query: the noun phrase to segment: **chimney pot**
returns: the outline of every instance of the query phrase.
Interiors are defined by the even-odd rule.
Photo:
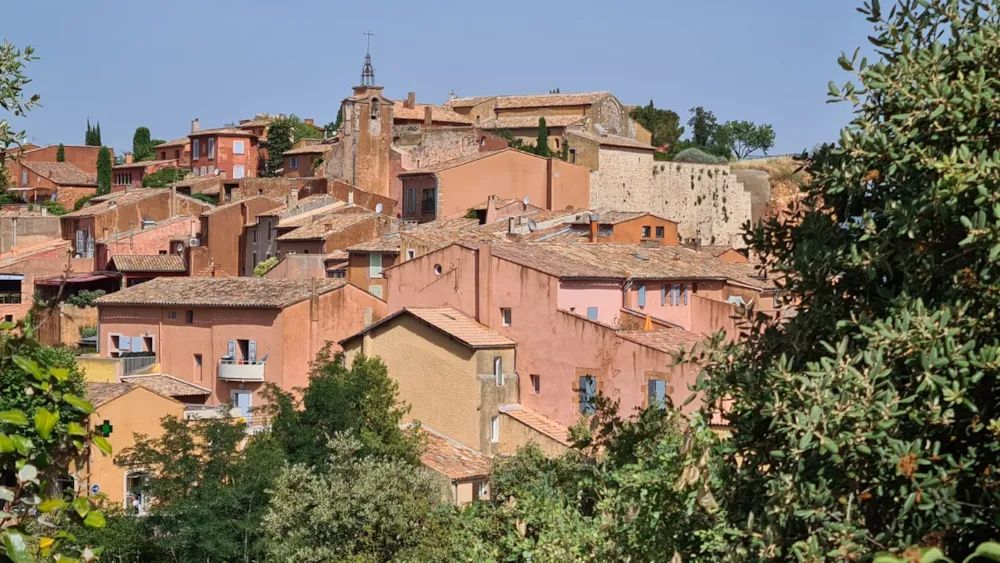
[[[599,215],[591,213],[589,217],[590,221],[589,226],[589,242],[593,243],[597,242],[598,235],[599,221]]]
[[[131,153],[126,153],[125,156],[125,164],[132,164],[133,162],[133,154]]]
[[[415,92],[409,92],[407,97],[406,106],[407,108],[411,109],[415,108]]]
[[[195,119],[191,121],[191,133],[195,133],[199,131],[200,131],[200,122],[198,118],[195,118]]]
[[[428,105],[424,109],[424,125],[429,127],[432,123],[432,107]]]

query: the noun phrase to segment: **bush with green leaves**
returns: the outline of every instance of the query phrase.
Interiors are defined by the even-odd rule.
[[[280,260],[276,257],[271,257],[261,262],[254,267],[253,273],[254,277],[262,277],[276,265]]]
[[[748,238],[754,250],[771,267],[785,292],[798,297],[797,314],[778,323],[748,310],[743,325],[746,339],[739,344],[717,344],[700,359],[703,368],[698,387],[709,407],[723,405],[734,436],[717,450],[722,465],[714,492],[723,511],[718,530],[727,530],[728,560],[854,560],[879,550],[898,555],[912,545],[937,546],[959,558],[1000,534],[1000,325],[996,314],[1000,300],[1000,139],[994,133],[1000,102],[996,63],[1000,58],[1000,4],[985,0],[899,0],[888,13],[872,0],[860,10],[876,28],[871,38],[878,62],[844,54],[838,61],[857,81],[830,85],[830,98],[854,105],[854,119],[841,132],[838,146],[814,155],[802,206],[792,216],[773,218],[755,228]]]
[[[698,148],[691,147],[683,150],[677,153],[673,158],[674,161],[681,162],[703,164],[714,164],[727,163],[728,159],[710,154]]]
[[[90,195],[79,198],[74,204],[74,208],[73,211],[78,211],[84,207],[88,202],[96,196],[97,195]]]
[[[172,166],[168,166],[143,177],[142,182],[143,187],[148,188],[161,188],[168,187],[184,179],[188,173],[188,171]]]
[[[106,294],[105,290],[87,290],[86,289],[77,291],[66,298],[64,303],[82,308],[94,306],[94,301],[102,296]]]

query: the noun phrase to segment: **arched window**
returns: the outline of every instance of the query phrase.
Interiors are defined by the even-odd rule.
[[[373,97],[370,102],[370,107],[371,111],[370,116],[373,119],[377,119],[379,116],[379,102],[378,98]]]

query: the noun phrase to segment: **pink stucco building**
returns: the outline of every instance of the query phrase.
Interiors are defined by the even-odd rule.
[[[265,382],[271,382],[288,391],[307,385],[309,364],[327,342],[335,343],[386,314],[385,303],[342,280],[324,279],[319,280],[242,278],[168,278],[162,277],[97,299],[99,311],[99,354],[103,357],[119,357],[138,354],[154,355],[162,372],[212,390],[206,404],[215,405],[231,400],[243,410],[260,404],[259,392]]]

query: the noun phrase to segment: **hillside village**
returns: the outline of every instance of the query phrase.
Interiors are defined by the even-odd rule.
[[[132,431],[149,432],[168,413],[189,418],[215,416],[226,404],[253,429],[269,424],[258,412],[265,382],[290,392],[307,385],[311,361],[326,345],[350,359],[359,354],[383,359],[414,419],[439,445],[423,460],[452,484],[456,504],[486,495],[489,461],[533,442],[555,456],[570,446],[569,433],[598,393],[616,399],[622,414],[653,403],[683,405],[695,376],[691,367],[672,367],[672,355],[722,329],[735,338],[734,309],[747,304],[774,318],[785,314],[778,286],[745,252],[742,229],[755,215],[751,192],[728,165],[655,160],[651,135],[611,92],[450,98],[439,105],[387,98],[367,71],[340,104],[341,125],[316,136],[292,140],[277,177],[264,177],[272,123],[285,116],[260,115],[218,128],[192,120],[189,136],[155,145],[151,157],[138,162],[130,153],[114,168],[111,192],[97,195],[98,146],[25,147],[5,163],[22,203],[4,204],[0,219],[0,313],[7,322],[21,322],[38,300],[49,305],[34,319],[42,345],[94,348],[79,357],[99,415],[115,421],[114,447],[128,447]],[[79,487],[98,489],[118,503],[139,494],[128,468],[104,462]],[[549,157],[514,148],[539,138],[540,119],[547,130]],[[167,187],[144,187],[143,179],[166,169],[182,171]],[[56,216],[42,203],[54,202],[74,211]]]

